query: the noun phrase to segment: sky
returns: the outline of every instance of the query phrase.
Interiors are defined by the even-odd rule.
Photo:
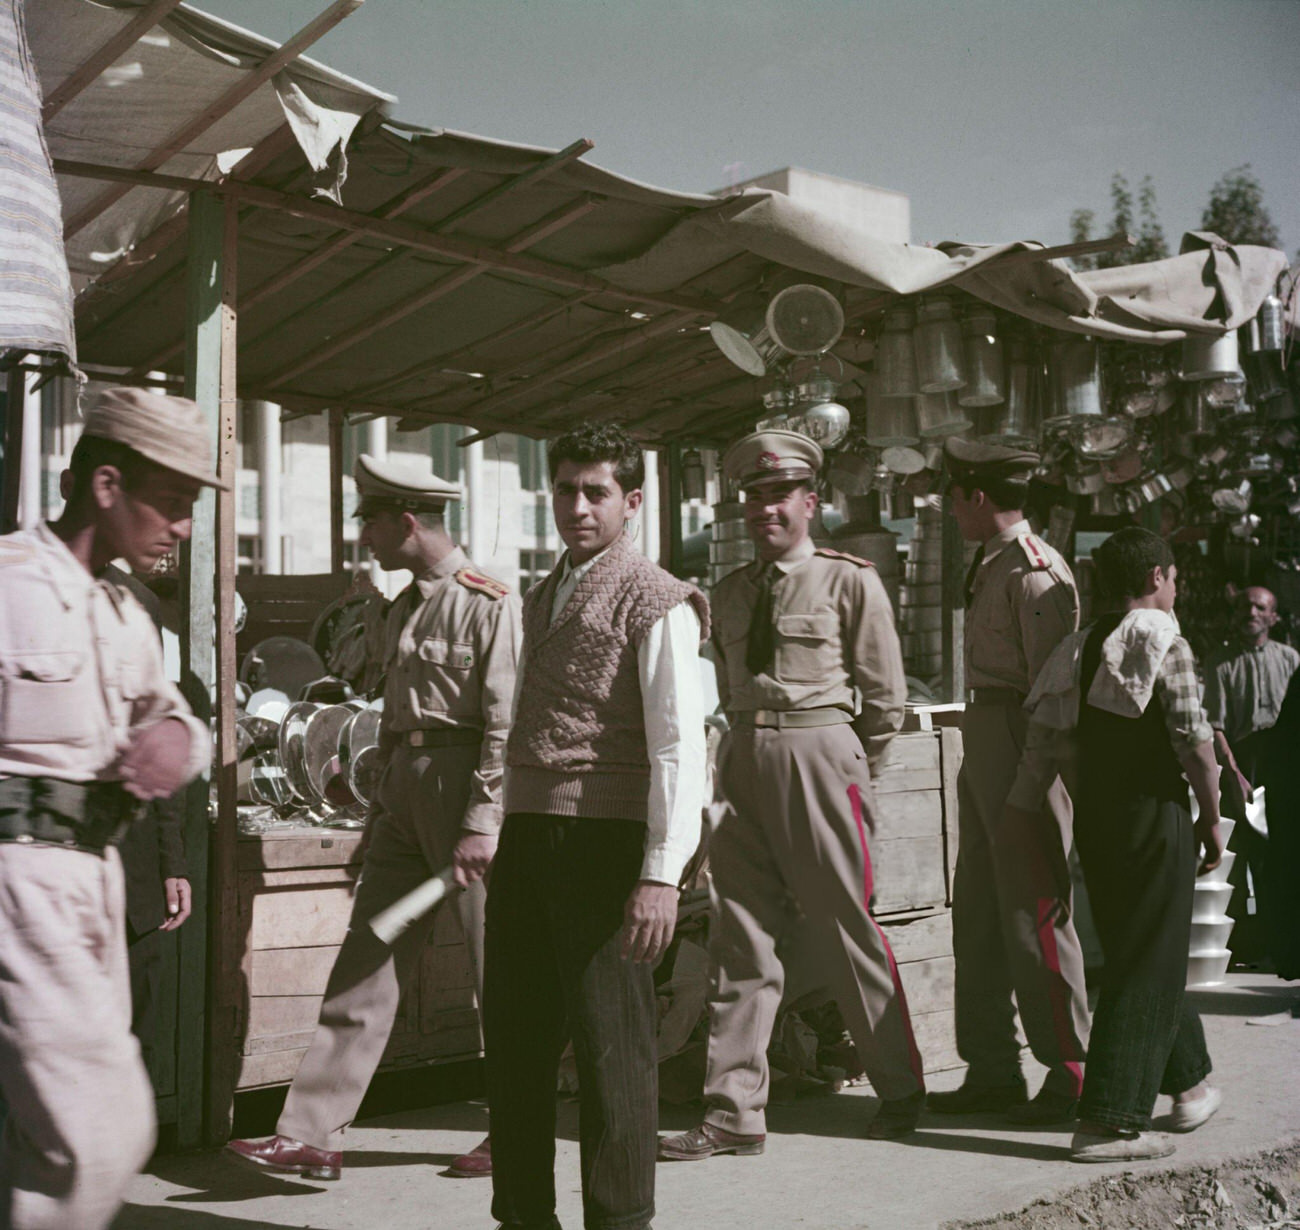
[[[1183,231],[1197,227],[1212,185],[1226,170],[1250,163],[1288,254],[1300,247],[1300,4],[1293,0],[706,0],[369,0],[307,54],[398,97],[394,115],[411,122],[558,149],[583,136],[596,142],[586,161],[661,187],[700,193],[791,164],[903,192],[911,198],[912,241],[1068,241],[1071,211],[1091,207],[1106,230],[1111,176],[1122,171],[1135,189],[1148,173],[1154,180],[1159,218],[1174,250]],[[328,0],[195,0],[196,6],[282,42],[326,7]]]

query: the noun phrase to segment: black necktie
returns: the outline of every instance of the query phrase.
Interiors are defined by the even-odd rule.
[[[964,583],[964,596],[965,606],[969,607],[972,603],[975,577],[984,557],[985,551],[984,545],[980,544],[976,551],[966,575]]]
[[[760,572],[757,580],[758,588],[748,630],[745,661],[750,674],[756,676],[764,672],[772,662],[774,651],[773,605],[773,586],[777,576],[777,570],[774,564],[766,564]]]

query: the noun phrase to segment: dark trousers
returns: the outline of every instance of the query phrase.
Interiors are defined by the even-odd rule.
[[[589,1230],[643,1230],[653,1218],[657,1113],[656,1008],[651,967],[622,960],[620,953],[625,903],[640,875],[646,826],[627,820],[561,817],[518,813],[506,818],[495,859],[486,904],[483,1023],[486,1050],[494,1190],[492,1214],[507,1226],[543,1230],[556,1227],[554,1175],[557,1077],[566,1036],[572,1038],[579,1079],[580,1145],[585,1227]]]
[[[1105,962],[1098,1003],[1094,1016],[1079,1113],[1081,1119],[1120,1129],[1146,1130],[1158,1093],[1174,1095],[1196,1086],[1212,1069],[1199,1016],[1186,1000],[1185,991],[1197,849],[1188,807],[1149,796],[1107,797],[1082,789],[1076,810],[1075,836]]]
[[[127,922],[127,948],[132,1004],[131,1030],[139,1042],[143,1061],[152,1078],[154,1074],[153,1062],[157,1043],[157,1013],[162,971],[162,933],[155,928],[141,935]]]

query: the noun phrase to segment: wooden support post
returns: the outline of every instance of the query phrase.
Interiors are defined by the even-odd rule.
[[[941,686],[942,699],[949,703],[964,700],[964,676],[965,560],[964,543],[954,517],[946,510],[942,522],[942,664]]]
[[[681,467],[681,446],[671,442],[660,453],[659,468],[660,565],[676,576],[680,576],[683,562],[683,547],[681,514],[682,496]]]
[[[5,423],[3,442],[3,482],[0,486],[0,533],[8,533],[17,529],[22,471],[21,464],[26,395],[26,374],[19,362],[19,356],[13,356],[13,365],[8,368],[6,383]]]
[[[328,417],[329,432],[331,569],[335,576],[342,576],[344,569],[343,448],[345,413],[342,408],[334,407],[329,410]]]

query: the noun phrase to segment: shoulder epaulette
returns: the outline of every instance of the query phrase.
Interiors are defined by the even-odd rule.
[[[846,561],[858,567],[874,568],[875,566],[871,561],[846,553],[827,548],[819,547],[813,552],[819,556]]]
[[[1045,544],[1033,534],[1020,536],[1018,542],[1030,565],[1035,570],[1048,570],[1053,564]]]
[[[466,568],[458,571],[455,575],[455,580],[467,589],[482,593],[494,600],[498,600],[508,595],[510,591],[506,585],[492,578],[471,569]]]

